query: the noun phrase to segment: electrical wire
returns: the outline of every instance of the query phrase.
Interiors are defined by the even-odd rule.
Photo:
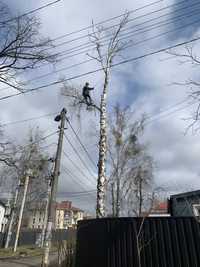
[[[115,16],[110,18],[97,23],[95,23],[92,25],[87,26],[82,28],[78,30],[72,31],[74,32],[67,33],[63,35],[57,37],[51,40],[53,41],[61,39],[71,35],[76,34],[81,32],[92,28],[93,27],[99,26],[106,23],[119,18],[125,16],[127,13],[128,12],[126,12],[121,14],[117,16]],[[152,6],[164,1],[165,0],[159,0],[154,2],[153,2],[149,4],[143,6],[133,10],[130,10],[128,13],[131,14],[132,14],[143,9],[150,7],[152,7]],[[185,0],[181,2],[185,2],[188,0]]]
[[[8,122],[6,123],[1,124],[0,126],[2,127],[14,125],[23,123],[35,120],[37,120],[47,117],[52,116],[57,114],[59,112],[53,112],[55,113],[50,113],[39,116],[29,118],[21,120]]]
[[[88,190],[82,191],[76,192],[78,191],[74,192],[75,191],[70,192],[64,191],[66,192],[59,192],[60,196],[62,194],[75,195],[79,195],[91,193],[96,193],[96,189],[92,190],[90,190],[86,191]]]
[[[200,19],[198,19],[191,22],[180,26],[171,30],[157,34],[153,36],[149,37],[145,39],[143,39],[137,42],[133,42],[132,40],[128,40],[131,41],[130,44],[124,45],[126,46],[122,49],[124,50],[128,50],[126,49],[131,48],[147,42],[148,41],[154,40],[158,38],[166,35],[172,33],[176,32],[178,30],[184,29],[187,27],[191,26],[200,22]],[[94,50],[92,49],[88,49],[86,50],[61,58],[61,60],[66,59],[72,58],[76,56],[88,54]],[[135,35],[134,33],[133,35],[129,35],[131,36],[121,38],[120,41],[126,40],[128,38],[134,37]],[[150,30],[146,30],[142,32],[139,33],[142,34],[147,32]],[[103,47],[107,45],[107,43],[103,44],[100,46]],[[159,28],[162,26],[157,26],[159,27],[155,27],[154,29]],[[166,23],[166,25],[161,25],[164,26],[165,26],[169,24],[170,23]],[[62,56],[66,54],[64,53],[63,53]],[[198,13],[197,14],[198,16]],[[127,42],[128,44],[128,41]]]
[[[81,175],[85,177],[88,181],[92,183],[91,179],[90,181],[87,175],[86,177],[86,175],[80,168],[71,158],[64,150],[63,152],[64,156],[68,159],[75,168],[76,169],[81,173]]]
[[[144,29],[146,28],[136,30],[131,32],[131,35],[127,36],[125,35],[130,34],[130,32],[126,33],[123,38],[118,39],[121,40],[126,40],[126,38],[130,38],[133,37],[138,34],[145,33],[149,31],[157,29],[175,22],[175,21],[179,21],[188,17],[194,16],[194,14],[200,15],[199,14],[200,9],[196,9],[190,14],[183,14],[179,16],[178,15],[175,19],[171,18],[173,19],[170,18],[168,23],[164,23],[161,25],[159,25],[160,22],[159,23],[155,23],[146,27],[147,28],[157,25],[158,25],[158,26],[145,30]],[[82,65],[91,61],[94,61],[94,59],[90,59],[79,63],[53,71],[50,72],[39,76],[37,76],[32,79],[25,81],[28,83],[47,77],[53,74],[59,73],[59,72],[73,68],[73,67]],[[184,25],[179,28],[176,28],[169,32],[169,31],[160,34],[150,38],[150,40],[160,37],[158,36],[162,36],[171,32],[175,32],[177,29],[181,29],[186,27],[188,25]],[[77,54],[66,57],[65,58],[65,59],[73,57],[77,55],[87,52],[91,51],[90,50],[86,50]],[[76,52],[75,48],[73,48],[73,51],[67,50],[65,51],[64,55],[72,53],[72,52]],[[138,43],[135,43],[133,46],[149,41],[149,39],[147,40],[143,40]],[[1,89],[0,91],[2,91],[6,90],[10,88],[9,86],[6,87]],[[147,22],[147,21],[132,27],[133,28],[134,28],[143,24]],[[94,47],[92,46],[94,45],[89,42],[90,45],[87,47]],[[156,20],[160,17],[155,18],[148,21]],[[130,48],[133,45],[131,45],[124,49]],[[199,20],[194,22],[196,23],[200,21]],[[106,44],[102,44],[102,46],[106,45],[107,43]],[[168,15],[172,13],[167,13],[167,15]],[[193,24],[194,23],[190,24],[189,25],[189,26]],[[162,16],[161,17],[162,17],[166,15],[166,14]],[[142,31],[143,29],[143,32],[139,32]],[[76,50],[78,51],[81,49]],[[200,5],[200,3],[197,4]],[[82,49],[86,47],[81,48]]]
[[[94,176],[95,181],[96,179],[96,178],[89,168],[87,163],[83,160],[79,153],[74,146],[65,133],[64,132],[64,136],[67,141],[72,148],[75,153],[79,159],[88,171],[93,178]]]
[[[145,125],[148,125],[156,121],[169,116],[174,114],[175,113],[185,109],[191,106],[197,104],[195,103],[199,103],[199,101],[196,101],[196,102],[188,104],[185,106],[177,109],[166,114],[163,114],[162,116],[162,114],[159,116],[158,117],[156,113],[156,115],[151,117],[149,120],[149,121],[146,122]]]
[[[128,30],[136,28],[141,26],[149,22],[155,21],[164,17],[169,16],[170,16],[170,18],[165,20],[160,22],[160,21],[151,25],[148,25],[142,29],[135,30],[133,33],[143,31],[146,27],[147,29],[150,27],[159,25],[158,28],[169,24],[182,19],[182,17],[190,17],[194,15],[195,13],[200,12],[196,9],[192,10],[190,13],[188,12],[172,18],[172,14],[188,8],[198,5],[199,7],[200,3],[198,2],[187,7],[183,7],[179,9],[172,12],[169,12],[160,16],[155,17],[138,24],[134,24],[133,26],[128,27],[121,30],[119,37],[127,34],[129,33],[123,34],[121,33],[125,32],[129,31]],[[85,43],[72,48],[56,54],[54,55],[65,55],[69,53],[80,51],[81,49],[91,47],[96,47],[89,41]],[[153,13],[158,12],[167,8],[169,8],[172,6],[168,6],[166,7],[146,14],[141,16],[136,17],[133,19],[128,21],[132,21],[142,17]],[[105,41],[109,41],[110,40],[110,36],[105,36],[99,39],[101,41],[105,39]],[[66,42],[62,42],[64,43],[57,44],[53,49],[63,45],[68,43]],[[119,26],[119,23],[115,25],[110,27],[111,28],[112,27]],[[104,29],[106,30],[105,31],[109,29],[109,27]],[[167,23],[164,24],[166,21],[170,21],[166,24]],[[157,29],[157,27],[156,27],[152,29]],[[52,49],[53,48],[46,48],[48,49]],[[164,23],[160,25],[161,22]],[[148,31],[151,30],[150,28]],[[128,32],[131,33],[132,31]],[[72,41],[67,41],[70,42]]]
[[[126,46],[125,49],[127,49],[133,46],[136,46],[140,44],[154,39],[165,35],[176,31],[179,29],[181,29],[199,22],[200,21],[199,19],[187,24],[186,24],[174,29],[154,36],[143,40],[136,43],[132,44]],[[29,83],[39,79],[41,79],[50,75],[72,68],[76,66],[79,66],[86,63],[94,60],[95,59],[90,59],[64,68],[62,68],[56,71],[50,72],[46,74],[41,75],[27,81]],[[157,29],[157,28],[165,26],[175,21],[179,18],[180,21],[180,17],[184,19],[185,19],[185,16],[191,16],[191,14],[190,15],[186,14],[187,15],[183,14],[174,19],[170,19],[170,21],[159,26],[158,23],[149,26],[151,26],[158,25],[156,27],[149,29],[145,30],[143,29],[139,29],[139,31],[143,30],[143,32],[138,32],[138,30],[137,30],[133,32],[137,34],[145,33],[145,32]],[[85,50],[78,53],[74,54],[70,56],[65,57],[62,59],[66,59],[82,54],[84,54],[91,51],[92,50]],[[134,36],[136,35],[134,34],[133,34],[124,37],[119,40],[125,40]],[[77,51],[75,50],[70,52],[68,49],[64,54],[64,55],[67,54]],[[6,90],[10,88],[10,86],[8,87],[2,88],[0,91],[2,91]],[[195,10],[195,13],[199,14],[199,10]],[[155,19],[151,19],[150,21],[157,19],[158,18],[153,18]],[[136,27],[140,25],[140,24],[133,26]],[[104,46],[108,43],[104,44],[101,45]],[[92,46],[94,46],[90,44],[88,47]],[[199,5],[200,3],[194,3]],[[195,14],[193,13],[192,13],[193,16]],[[142,24],[145,23],[144,21]],[[166,14],[169,15],[169,14],[170,13]]]
[[[81,146],[87,155],[89,160],[91,161],[95,168],[96,170],[97,165],[92,158],[87,150],[85,146],[82,142],[80,138],[73,127],[69,119],[65,116],[65,118],[67,122],[72,130],[78,141]]]
[[[136,12],[146,8],[151,7],[160,3],[161,2],[163,2],[163,0],[159,0],[161,1],[156,1],[138,8],[136,9],[131,10],[121,14],[102,21],[98,23],[95,23],[92,25],[87,26],[80,29],[57,37],[51,40],[54,41],[55,41],[81,32],[89,29],[93,27],[99,26],[108,22],[115,20],[124,16],[128,13],[128,14],[132,14]],[[155,13],[169,8],[173,8],[180,5],[184,3],[188,3],[188,0],[184,0],[178,2],[159,9],[154,11],[149,12],[143,15],[138,16],[137,18],[141,18]],[[74,39],[70,40],[70,42],[74,41],[79,40],[80,37],[77,38],[79,39]],[[120,24],[116,24],[111,26],[112,27],[118,26]],[[85,35],[80,38],[87,37],[88,37],[88,34]],[[193,5],[194,4],[190,5],[193,6]],[[135,19],[134,17],[133,21]],[[109,29],[111,28],[106,28]],[[130,21],[132,21],[131,19]]]
[[[9,19],[5,21],[0,21],[1,24],[5,24],[12,21],[19,19],[25,16],[27,16],[34,13],[39,11],[52,5],[57,3],[61,1],[62,0],[55,0],[57,1],[50,2],[46,4],[35,9],[29,11],[20,15]]]
[[[155,121],[160,120],[161,117],[162,119],[162,114],[166,117],[167,116],[173,114],[173,111],[168,114],[163,114],[163,113],[167,113],[165,112],[170,111],[178,106],[179,106],[187,102],[188,100],[189,99],[185,99],[173,105],[168,108],[162,110],[156,113],[158,114],[154,115],[149,115],[147,118],[147,124],[151,123],[151,119],[153,119],[152,122]],[[45,114],[41,116],[33,117],[25,119],[24,119],[17,121],[9,122],[2,124],[1,123],[1,128],[2,127],[19,124],[27,122],[34,120],[38,120],[45,117],[57,114],[59,112],[54,112],[56,113],[51,113]],[[197,102],[189,104],[188,105],[179,109],[174,112],[176,112],[180,110],[182,110],[190,106],[191,106],[196,103]],[[45,146],[46,147],[53,145],[56,145],[56,143],[52,143],[52,144]]]
[[[15,151],[15,153],[19,153],[20,152],[25,148],[41,142],[42,141],[43,141],[49,138],[50,137],[51,137],[58,133],[58,131],[55,131],[41,138],[40,139],[33,142],[30,143],[32,144],[23,145],[25,146],[21,147]],[[9,153],[6,154],[13,154],[13,152]]]
[[[175,48],[191,43],[195,42],[200,40],[200,37],[196,37],[187,41],[176,43],[175,45],[171,45],[164,48],[159,49],[145,54],[127,59],[116,63],[114,63],[109,67],[111,68],[125,64],[131,62],[137,61],[153,55],[159,54],[168,50]],[[17,96],[26,94],[32,92],[36,91],[55,85],[65,82],[73,80],[93,74],[99,72],[103,70],[102,68],[98,68],[98,69],[93,70],[77,75],[67,78],[66,78],[61,81],[56,81],[37,87],[29,89],[23,92],[19,92],[15,94],[5,96],[0,98],[0,101]]]
[[[77,181],[79,180],[80,181],[77,176],[72,173],[69,169],[62,165],[62,168],[65,173],[73,179],[71,180],[74,180],[75,184],[76,182],[78,186],[79,185],[83,190],[88,190],[83,186],[82,182],[79,182]],[[91,200],[90,196],[94,197],[94,196],[89,194],[88,196],[90,200]],[[76,177],[76,181],[74,178]]]

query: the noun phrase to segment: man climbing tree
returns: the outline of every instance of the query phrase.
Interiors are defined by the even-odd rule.
[[[86,103],[88,106],[92,104],[92,100],[90,95],[90,91],[95,89],[93,88],[95,87],[91,88],[93,87],[89,87],[89,83],[87,82],[86,82],[84,87],[83,88],[82,94]]]

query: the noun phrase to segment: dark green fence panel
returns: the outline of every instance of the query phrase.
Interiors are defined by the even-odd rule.
[[[144,219],[140,218],[110,218],[81,221],[78,226],[76,254],[76,267],[162,267],[200,267],[200,225],[193,217],[149,217]]]

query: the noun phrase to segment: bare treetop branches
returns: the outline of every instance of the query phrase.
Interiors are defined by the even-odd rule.
[[[97,26],[96,29],[93,23],[93,29],[91,34],[89,34],[90,41],[94,44],[95,50],[94,50],[96,55],[88,54],[88,56],[97,61],[101,66],[105,74],[111,66],[114,58],[125,48],[126,43],[122,42],[119,37],[119,35],[126,24],[127,24],[128,20],[129,13],[127,12],[122,19],[117,29],[113,31],[109,31],[105,28],[101,26]],[[110,38],[109,42],[105,45],[102,41],[104,37],[108,37]]]
[[[46,61],[51,62],[55,62],[55,55],[51,55],[45,51],[53,46],[49,38],[44,38],[40,37],[39,30],[41,26],[39,20],[35,17],[27,17],[29,16],[20,17],[10,21],[8,20],[11,16],[8,8],[0,1],[0,10],[1,18],[5,19],[9,22],[4,23],[0,23],[0,30],[1,34],[0,43],[0,82],[4,83],[17,89],[21,89],[21,83],[16,77],[19,71],[23,71],[27,69],[34,68],[38,64]]]
[[[192,68],[193,72],[190,74],[194,77],[188,77],[186,81],[180,82],[178,81],[172,84],[174,84],[180,86],[184,86],[184,87],[189,89],[187,93],[188,97],[188,103],[194,106],[194,113],[193,111],[191,117],[184,119],[190,122],[185,131],[186,134],[190,129],[194,133],[198,131],[199,131],[200,127],[199,128],[200,112],[200,81],[198,73],[198,69],[200,66],[200,56],[198,46],[192,45],[186,45],[183,49],[179,50],[171,49],[166,52],[171,55],[177,59],[180,65],[186,64],[190,64]]]

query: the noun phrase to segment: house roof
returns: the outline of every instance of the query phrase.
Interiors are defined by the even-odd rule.
[[[56,209],[71,210],[72,206],[72,202],[70,201],[63,201],[60,203],[56,203]]]
[[[196,191],[191,191],[178,194],[171,195],[170,198],[182,198],[187,197],[200,196],[200,190],[194,190]]]
[[[82,212],[84,211],[80,209],[75,207],[71,207],[71,210],[74,211],[78,212]]]

